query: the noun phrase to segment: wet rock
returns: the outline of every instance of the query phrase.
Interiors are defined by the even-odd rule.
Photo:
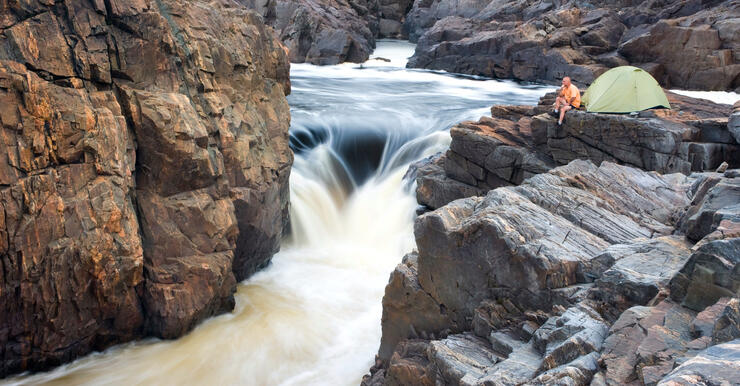
[[[659,382],[658,385],[668,386],[669,385],[684,385],[707,384],[720,385],[736,383],[740,376],[740,340],[734,340],[734,341],[708,348],[679,366],[672,371]]]
[[[387,384],[385,383],[391,384],[391,380],[386,380],[385,374],[386,370],[384,369],[371,369],[371,373],[364,376],[361,382],[361,386],[381,386]]]
[[[288,179],[292,155],[288,146],[289,109],[284,95],[289,91],[288,60],[280,44],[256,14],[224,1],[124,1],[104,2],[15,2],[4,8],[0,28],[6,38],[0,45],[0,121],[4,137],[0,163],[0,202],[3,211],[1,264],[9,269],[0,274],[0,292],[19,295],[0,297],[0,376],[19,371],[44,369],[111,345],[150,335],[167,338],[180,337],[202,319],[232,309],[235,283],[265,264],[277,249],[287,217]]]

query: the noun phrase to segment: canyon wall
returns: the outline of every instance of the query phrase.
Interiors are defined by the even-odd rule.
[[[230,1],[139,0],[43,1],[5,2],[0,8],[0,118],[3,136],[0,166],[0,375],[47,368],[110,345],[145,336],[172,338],[180,336],[206,317],[233,309],[235,284],[266,264],[277,250],[288,213],[288,179],[293,156],[288,146],[289,109],[284,95],[289,92],[289,65],[284,48],[258,15]]]
[[[366,60],[375,46],[375,37],[405,38],[419,44],[408,66],[490,77],[554,83],[569,75],[579,84],[588,84],[609,68],[628,64],[642,67],[653,75],[664,87],[705,90],[738,90],[740,86],[740,33],[740,5],[735,1],[703,0],[600,1],[592,0],[405,0],[241,0],[261,12],[279,32],[282,39],[289,48],[291,61],[318,64],[334,64],[345,61],[360,62]]]
[[[587,85],[609,68],[628,64],[642,67],[653,75],[664,87],[705,90],[738,90],[740,86],[740,33],[740,4],[735,1],[654,0],[648,1],[472,0],[417,0],[404,23],[411,39],[418,42],[417,51],[408,66],[499,78],[510,78],[528,81],[554,82],[569,75],[577,82]]]

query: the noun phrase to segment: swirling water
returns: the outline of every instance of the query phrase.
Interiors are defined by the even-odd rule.
[[[9,384],[164,385],[201,384],[218,385],[357,385],[374,360],[380,339],[381,299],[390,273],[405,253],[414,248],[412,226],[416,204],[411,184],[401,181],[409,163],[445,149],[449,142],[448,128],[453,124],[486,115],[491,104],[532,104],[546,91],[545,87],[466,77],[430,71],[404,69],[406,58],[413,53],[414,46],[403,41],[380,41],[374,56],[390,59],[325,67],[293,65],[291,71],[293,93],[288,97],[292,110],[291,145],[297,155],[290,180],[292,230],[270,266],[239,285],[234,312],[209,319],[183,338],[172,341],[148,340],[122,345],[80,359],[49,372],[6,379]]]

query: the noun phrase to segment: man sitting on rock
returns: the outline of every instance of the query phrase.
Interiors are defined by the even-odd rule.
[[[559,114],[558,126],[562,124],[566,111],[567,111],[573,108],[580,108],[581,98],[579,89],[571,83],[570,77],[565,76],[562,81],[562,86],[556,99],[554,106],[554,111],[555,115]]]

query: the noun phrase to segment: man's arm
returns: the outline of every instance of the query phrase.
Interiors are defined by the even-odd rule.
[[[568,95],[564,95],[564,97],[563,97],[567,104],[571,104],[572,99],[574,98],[570,97],[566,96]]]
[[[571,93],[565,91],[573,91],[569,88],[564,88],[563,92],[564,98],[569,105],[570,105],[573,100],[575,97],[574,95],[570,95]]]

